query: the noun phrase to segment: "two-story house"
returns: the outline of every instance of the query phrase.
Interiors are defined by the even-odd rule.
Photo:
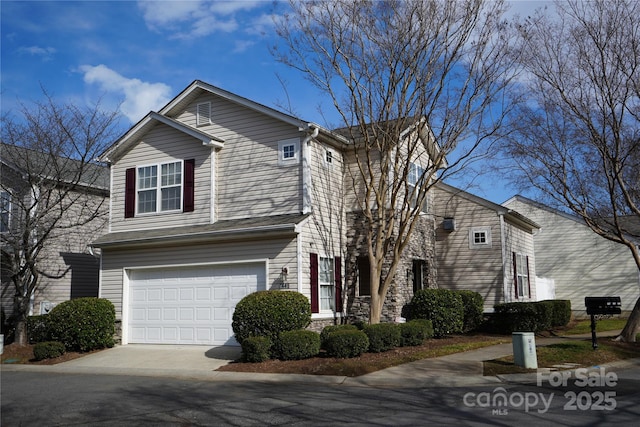
[[[534,237],[540,226],[535,222],[515,210],[499,205],[447,184],[440,182],[433,188],[434,210],[437,217],[436,240],[438,287],[452,289],[477,291],[484,298],[484,312],[493,312],[493,306],[499,303],[537,300],[536,289],[536,251],[534,251]]]
[[[345,177],[347,169],[352,166],[357,143],[313,123],[286,114],[200,81],[195,81],[159,111],[149,113],[100,156],[111,168],[111,206],[108,233],[93,242],[102,252],[100,296],[113,301],[121,326],[121,343],[235,344],[231,323],[235,304],[248,293],[265,289],[294,290],[306,295],[311,302],[313,329],[339,322],[345,317],[368,319],[368,285],[359,211],[353,199],[353,182]],[[395,320],[416,289],[425,286],[433,275],[433,218],[426,212],[387,298],[384,320]]]
[[[7,319],[14,314],[14,301],[17,290],[11,276],[18,270],[23,268],[27,256],[35,261],[38,274],[38,282],[30,298],[29,314],[45,314],[56,304],[73,298],[98,296],[99,270],[99,255],[91,252],[90,243],[106,231],[108,212],[108,169],[102,165],[64,158],[23,147],[1,143],[0,148],[0,231],[2,239],[2,256],[1,307]],[[28,235],[27,247],[23,242]]]

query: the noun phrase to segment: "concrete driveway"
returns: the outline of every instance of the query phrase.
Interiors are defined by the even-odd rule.
[[[165,345],[129,344],[108,349],[57,365],[60,370],[118,374],[133,373],[151,375],[160,372],[165,375],[173,373],[177,375],[209,373],[230,362],[239,358],[242,350],[239,346],[221,346],[217,347],[194,345]]]

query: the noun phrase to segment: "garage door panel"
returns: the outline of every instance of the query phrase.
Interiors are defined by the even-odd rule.
[[[265,289],[264,263],[227,266],[192,267],[149,270],[135,270],[130,272],[129,342],[143,343],[237,345],[231,328],[232,316],[236,303],[246,295],[259,289]]]

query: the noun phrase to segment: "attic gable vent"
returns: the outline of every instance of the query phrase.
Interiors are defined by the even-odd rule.
[[[211,124],[211,102],[205,102],[197,104],[196,119],[196,125],[201,126]]]

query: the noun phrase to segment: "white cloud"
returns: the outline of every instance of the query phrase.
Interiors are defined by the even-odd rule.
[[[47,61],[52,59],[52,55],[56,53],[56,49],[52,47],[47,47],[32,46],[28,47],[22,47],[18,48],[18,53],[24,53],[29,54],[35,56],[40,56],[43,60]]]
[[[124,97],[120,108],[122,113],[132,122],[136,122],[146,115],[150,111],[156,111],[167,103],[171,98],[171,89],[168,85],[161,83],[152,83],[144,82],[138,79],[133,79],[127,78],[101,64],[96,66],[86,65],[82,65],[79,69],[84,75],[84,79],[85,83],[98,85],[102,91],[109,95],[116,95]]]
[[[186,39],[203,37],[218,32],[231,33],[241,27],[235,16],[236,12],[247,11],[263,6],[265,2],[255,1],[188,1],[184,2],[172,1],[145,1],[138,1],[138,6],[149,29],[159,32],[171,33],[173,38]]]

